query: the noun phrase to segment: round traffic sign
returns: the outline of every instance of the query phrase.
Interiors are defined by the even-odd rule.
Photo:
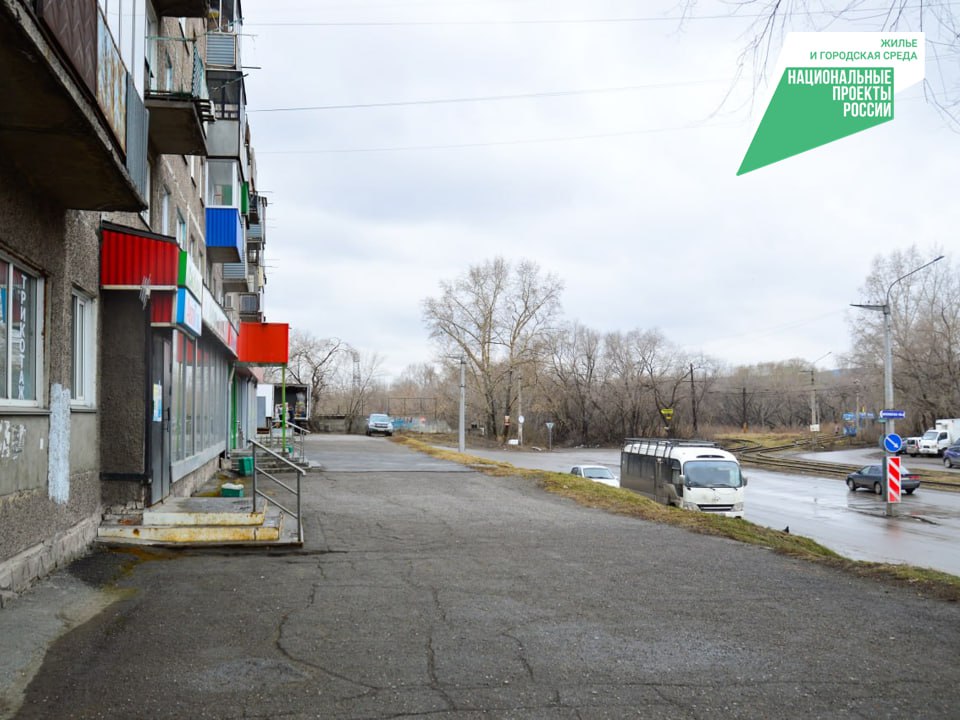
[[[902,437],[895,433],[890,433],[884,437],[883,444],[885,450],[890,453],[898,453],[902,447],[903,443]]]

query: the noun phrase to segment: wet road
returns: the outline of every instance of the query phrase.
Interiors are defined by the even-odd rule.
[[[894,517],[885,517],[883,499],[862,489],[852,494],[841,480],[772,472],[747,467],[745,474],[749,480],[745,518],[757,524],[776,529],[790,528],[790,532],[808,537],[848,558],[878,562],[903,563],[934,569],[960,576],[960,493],[944,492],[922,487],[912,496],[905,496]],[[471,454],[512,463],[516,466],[565,472],[576,464],[596,464],[608,466],[619,476],[619,452],[615,449],[585,449],[557,450],[542,453],[521,451],[490,451],[467,449]],[[856,459],[846,451],[834,460],[844,463],[858,463]],[[814,458],[824,461],[834,453],[818,453]],[[865,455],[864,464],[871,461]]]

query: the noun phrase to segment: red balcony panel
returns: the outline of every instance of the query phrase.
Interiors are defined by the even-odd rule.
[[[176,290],[178,283],[180,249],[174,238],[150,233],[103,222],[102,231],[101,262],[101,287],[107,289],[123,289],[138,290],[143,286],[145,277],[149,279],[148,284],[149,288]]]

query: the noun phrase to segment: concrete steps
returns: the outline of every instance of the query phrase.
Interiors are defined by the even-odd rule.
[[[228,545],[274,546],[300,545],[295,522],[284,523],[284,512],[260,498],[257,512],[252,512],[250,498],[196,497],[170,498],[156,505],[141,511],[105,514],[98,531],[98,543],[109,545],[156,545],[180,547]]]

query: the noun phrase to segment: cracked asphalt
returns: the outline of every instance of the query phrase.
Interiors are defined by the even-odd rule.
[[[592,510],[545,493],[525,479],[492,477],[414,453],[378,437],[312,437],[307,450],[326,470],[305,480],[306,546],[298,552],[198,551],[156,554],[142,561],[105,551],[88,558],[72,576],[112,598],[106,607],[52,641],[23,695],[17,718],[579,718],[955,718],[960,716],[960,606],[779,556],[759,548]],[[32,605],[30,592],[0,612],[5,647],[18,632],[13,614]]]

